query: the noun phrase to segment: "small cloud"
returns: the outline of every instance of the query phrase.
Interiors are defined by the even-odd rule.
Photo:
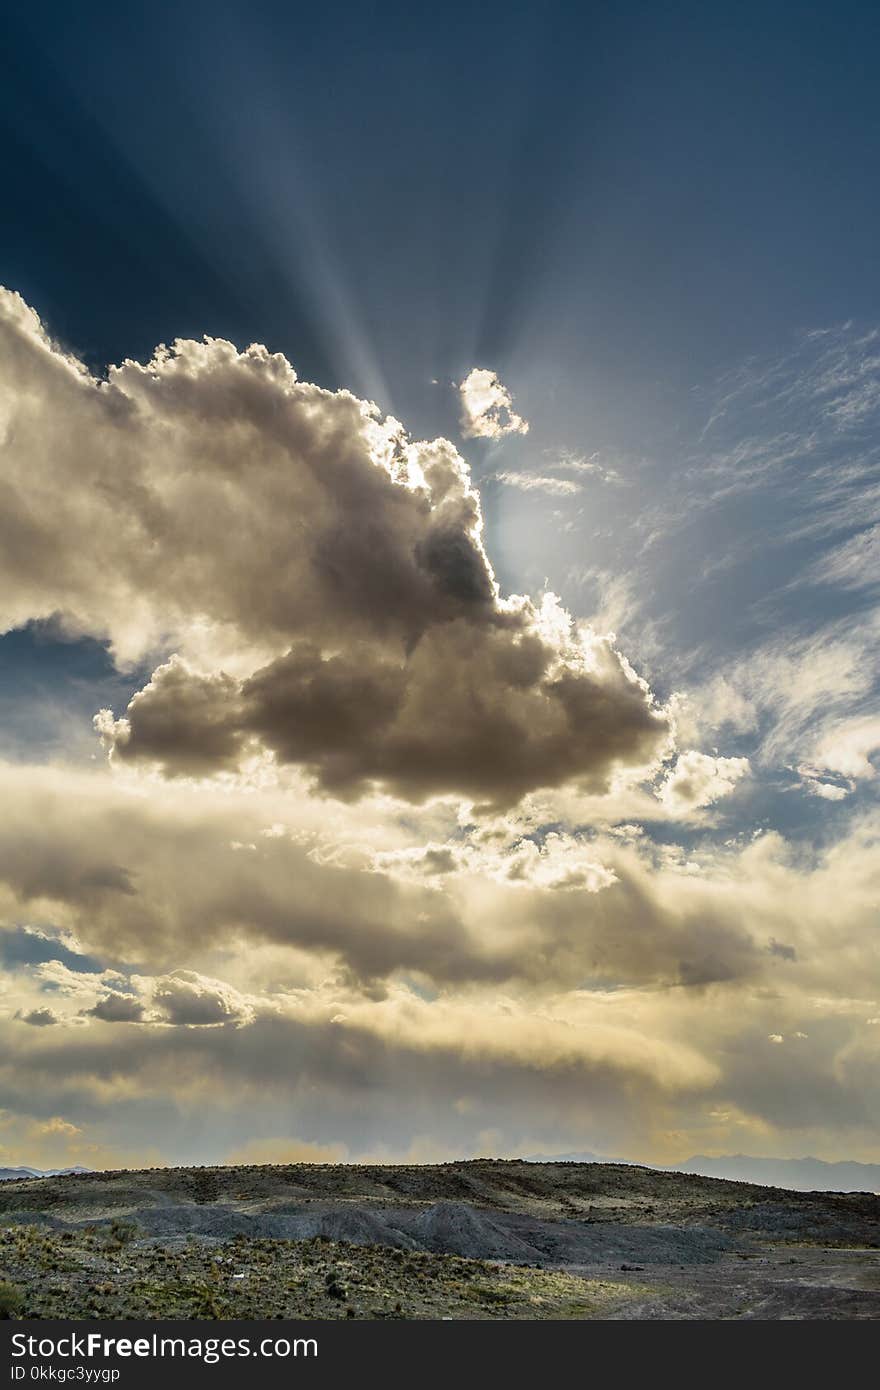
[[[621,484],[624,480],[616,469],[606,466],[602,461],[599,451],[595,451],[589,456],[575,454],[570,451],[563,450],[556,453],[545,451],[554,469],[592,477],[606,483]]]
[[[462,433],[465,438],[489,438],[496,439],[512,433],[525,434],[529,431],[529,423],[513,411],[511,394],[492,370],[474,367],[459,385],[461,405],[461,423]]]
[[[53,1117],[37,1126],[37,1134],[49,1137],[58,1136],[70,1139],[82,1134],[82,1130],[75,1125],[65,1120],[61,1117]]]
[[[784,1041],[784,1036],[778,1033],[771,1033],[768,1037],[768,1041],[774,1044],[782,1044]]]
[[[14,1015],[16,1019],[31,1026],[42,1027],[57,1025],[63,1020],[50,1008],[34,1009],[26,1013],[19,1011]]]
[[[580,485],[572,481],[516,471],[499,471],[486,481],[495,481],[525,492],[542,492],[558,496],[568,496],[576,494],[581,491]]]
[[[253,1021],[254,1012],[249,1002],[232,987],[224,982],[208,978],[189,970],[178,970],[156,980],[153,986],[153,1002],[161,1010],[163,1022],[188,1027],[233,1024],[241,1026]]]
[[[393,873],[405,876],[439,876],[456,872],[461,866],[454,850],[449,845],[427,844],[429,845],[376,853],[371,864],[374,870],[383,873]]]
[[[558,891],[582,890],[591,893],[598,893],[617,881],[614,871],[598,861],[589,846],[574,837],[554,832],[545,835],[540,845],[528,837],[515,843],[510,852],[501,856],[494,871],[494,877],[501,882]]]
[[[144,1006],[136,996],[114,992],[110,992],[90,1009],[83,1011],[85,1015],[91,1016],[105,1022],[116,1023],[140,1023],[144,1021],[145,1015]]]
[[[873,780],[878,773],[871,760],[880,750],[880,717],[853,718],[840,724],[825,736],[818,744],[813,760],[814,765],[813,776],[829,771],[851,781],[862,780]]]
[[[709,805],[730,792],[750,770],[748,759],[716,757],[691,750],[680,754],[656,793],[658,800],[672,810],[686,811]]]
[[[841,801],[851,794],[852,786],[846,786],[815,780],[806,780],[806,786],[808,793],[830,801]]]

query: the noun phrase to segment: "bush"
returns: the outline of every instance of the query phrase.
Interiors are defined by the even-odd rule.
[[[24,1307],[24,1297],[20,1289],[10,1282],[5,1280],[0,1280],[0,1319],[10,1319],[16,1317]]]
[[[139,1232],[139,1226],[134,1222],[122,1220],[117,1218],[110,1223],[109,1234],[111,1240],[119,1245],[128,1244]]]

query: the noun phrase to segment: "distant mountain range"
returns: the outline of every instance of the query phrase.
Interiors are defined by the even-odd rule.
[[[867,1164],[850,1161],[828,1162],[810,1157],[795,1159],[780,1159],[734,1155],[715,1158],[697,1155],[677,1167],[676,1171],[804,1191],[880,1192],[880,1164]]]
[[[865,1164],[851,1161],[829,1162],[810,1157],[795,1159],[781,1159],[740,1155],[713,1157],[697,1154],[679,1165],[671,1165],[665,1170],[800,1191],[851,1192],[855,1191],[880,1193],[880,1164]],[[633,1160],[601,1156],[589,1151],[529,1156],[528,1162],[597,1162],[633,1164]]]
[[[32,1177],[55,1176],[72,1173],[86,1173],[93,1170],[80,1166],[68,1167],[70,1168],[42,1170],[29,1167],[0,1168],[0,1181],[4,1181]]]

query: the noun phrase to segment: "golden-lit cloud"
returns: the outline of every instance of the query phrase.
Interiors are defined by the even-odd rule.
[[[534,788],[574,780],[601,789],[619,767],[650,765],[669,741],[669,719],[608,638],[578,626],[554,599],[502,598],[483,545],[481,507],[466,464],[449,442],[412,443],[398,423],[345,391],[329,392],[299,381],[286,359],[255,345],[242,354],[223,341],[177,342],[144,366],[128,361],[100,381],[51,346],[38,321],[16,295],[0,297],[0,397],[9,441],[0,620],[8,625],[58,615],[68,630],[108,639],[121,662],[168,654],[120,719],[102,711],[98,730],[119,759],[155,763],[171,776],[230,771],[259,751],[308,769],[325,791],[348,797],[377,786],[413,800],[454,792],[493,804],[509,804]],[[44,504],[62,485],[73,499],[68,510]]]

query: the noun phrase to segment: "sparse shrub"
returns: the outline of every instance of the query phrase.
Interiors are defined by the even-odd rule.
[[[201,1318],[214,1319],[220,1318],[223,1314],[221,1301],[218,1297],[217,1291],[206,1284],[195,1284],[192,1288],[191,1293],[194,1315]]]
[[[24,1296],[20,1289],[9,1281],[0,1279],[0,1319],[11,1319],[17,1317],[24,1305]]]
[[[111,1239],[120,1245],[127,1244],[136,1237],[139,1232],[139,1226],[134,1222],[116,1218],[110,1224],[109,1230]]]

